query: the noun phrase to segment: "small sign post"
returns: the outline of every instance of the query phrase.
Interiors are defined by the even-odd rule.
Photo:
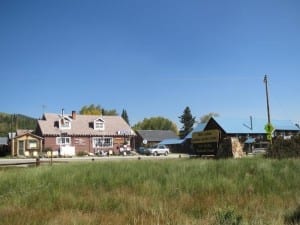
[[[274,128],[271,123],[267,123],[265,126],[265,130],[267,134],[267,141],[268,139],[271,143],[272,145],[272,133],[274,130]]]

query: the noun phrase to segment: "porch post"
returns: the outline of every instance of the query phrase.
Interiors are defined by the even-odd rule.
[[[12,132],[11,135],[11,152],[12,158],[14,155],[14,138],[12,136]]]
[[[42,153],[43,147],[42,140],[41,138],[40,141],[40,149],[39,147],[40,151],[40,156]]]

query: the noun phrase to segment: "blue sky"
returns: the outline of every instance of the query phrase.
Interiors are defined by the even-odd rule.
[[[132,125],[146,118],[162,115],[178,124],[180,116],[186,106],[190,107],[192,114],[198,118],[210,112],[215,112],[225,117],[247,118],[251,115],[258,118],[266,117],[266,102],[263,76],[268,73],[269,81],[271,118],[300,121],[299,87],[300,73],[300,2],[296,0],[254,0],[250,1],[236,0],[95,0],[18,0],[0,0],[0,69],[1,89],[0,112],[19,113],[38,118],[45,112],[59,112],[63,107],[67,113],[73,110],[79,111],[83,105],[98,104],[107,109],[116,109],[120,114],[122,109],[126,109]]]

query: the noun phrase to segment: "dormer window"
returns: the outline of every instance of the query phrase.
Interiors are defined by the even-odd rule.
[[[104,120],[100,118],[94,121],[94,129],[97,130],[103,130],[101,131],[105,130],[105,127]]]
[[[71,129],[71,121],[68,119],[64,117],[65,118],[61,118],[59,121],[59,128],[62,129]]]

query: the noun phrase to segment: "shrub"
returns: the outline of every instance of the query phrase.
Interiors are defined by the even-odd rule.
[[[229,138],[225,138],[222,142],[218,151],[217,150],[217,154],[216,157],[219,158],[224,158],[233,157],[232,150],[232,146],[231,139]]]
[[[280,158],[278,159],[285,158],[300,157],[300,135],[298,135],[293,137],[290,139],[286,140],[281,137],[278,137],[274,139],[272,146],[268,149],[267,153],[267,157],[276,158]]]
[[[85,151],[80,151],[75,155],[80,156],[87,156],[89,154]]]
[[[46,147],[44,150],[44,152],[52,151],[53,149],[50,147]]]
[[[242,216],[236,214],[233,209],[226,209],[224,210],[219,210],[217,213],[216,217],[216,221],[215,225],[240,225],[242,221]]]
[[[300,205],[298,205],[298,207],[293,211],[288,213],[284,216],[284,220],[285,224],[290,225],[295,225],[300,224]]]

